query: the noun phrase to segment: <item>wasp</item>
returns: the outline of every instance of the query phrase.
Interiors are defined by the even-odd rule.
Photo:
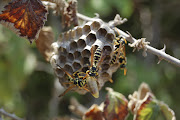
[[[124,52],[122,51],[120,51],[120,54],[118,60],[119,58],[119,61],[120,69],[124,70],[124,75],[126,75],[127,69],[126,70],[127,58],[125,56]]]
[[[110,65],[117,63],[117,60],[120,60],[118,62],[120,66],[121,69],[124,70],[124,75],[126,75],[127,69],[126,68],[127,60],[125,52],[125,44],[127,44],[127,43],[126,39],[121,36],[120,35],[118,32],[119,36],[114,39],[114,43],[115,47],[114,54],[110,63]]]
[[[84,76],[80,74],[84,74],[86,73],[77,71],[72,74],[74,75],[71,75],[64,69],[58,65],[61,69],[63,71],[64,71],[67,76],[69,82],[64,83],[66,84],[70,84],[72,85],[61,94],[60,93],[59,97],[65,96],[64,95],[73,88],[77,86],[78,87],[81,89],[83,89],[89,92],[88,88],[87,90],[87,85],[85,77],[84,79],[85,74]]]
[[[98,75],[98,72],[100,68],[99,67],[101,64],[104,58],[103,56],[102,58],[102,51],[100,47],[97,47],[96,51],[95,49],[94,51],[95,47],[94,45],[91,49],[91,58],[90,63],[91,65],[89,66],[89,70],[86,71],[86,76],[85,76],[87,84],[88,87],[94,97],[97,98],[99,97],[99,92],[97,79]]]

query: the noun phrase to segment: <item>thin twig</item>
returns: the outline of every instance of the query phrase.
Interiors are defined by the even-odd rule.
[[[23,119],[18,117],[14,114],[7,113],[4,109],[0,109],[0,115],[2,115],[10,118],[14,120],[25,120]]]
[[[174,57],[170,56],[170,55],[165,53],[164,51],[160,50],[159,50],[148,45],[146,45],[147,51],[148,52],[149,52],[159,57],[159,59],[163,60],[161,59],[163,59],[179,67],[180,67],[180,60]],[[135,43],[133,42],[138,41],[134,38],[130,36],[132,35],[126,33],[123,31],[119,29],[117,29],[120,34],[127,39],[127,41],[131,42],[129,43]],[[77,16],[81,19],[87,21],[92,21],[96,20],[95,18],[91,18],[86,16],[79,13],[77,13]]]
[[[87,110],[87,108],[86,108],[77,101],[77,98],[76,100],[73,96],[70,101],[71,105],[69,107],[70,111],[81,117],[84,115]]]

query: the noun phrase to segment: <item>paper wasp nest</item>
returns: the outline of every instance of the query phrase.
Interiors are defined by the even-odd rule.
[[[109,81],[110,78],[111,80],[112,73],[116,71],[118,67],[117,65],[110,66],[109,64],[111,60],[113,51],[114,50],[113,43],[113,39],[115,38],[115,34],[113,30],[103,23],[102,21],[98,20],[99,21],[89,22],[82,26],[75,27],[74,29],[64,33],[60,35],[59,40],[51,45],[54,49],[54,52],[52,57],[50,61],[53,68],[57,77],[58,77],[61,84],[63,86],[68,89],[69,85],[63,83],[68,82],[68,81],[65,74],[57,65],[57,64],[63,68],[72,75],[75,72],[81,68],[83,72],[87,72],[85,71],[88,70],[88,66],[90,66],[91,48],[91,47],[95,45],[100,47],[104,51],[106,51],[105,58],[100,66],[99,74],[98,79],[97,78],[99,84],[98,85],[99,89],[101,89],[105,82]],[[83,89],[79,89],[78,87],[76,87],[72,89],[79,93],[85,93],[87,92]]]

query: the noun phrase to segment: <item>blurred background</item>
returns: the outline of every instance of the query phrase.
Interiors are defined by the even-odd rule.
[[[123,75],[123,71],[119,70],[113,75],[114,83],[106,83],[102,90],[100,92],[100,96],[98,99],[94,99],[90,93],[83,95],[79,95],[78,93],[68,92],[61,100],[57,96],[64,91],[58,82],[49,63],[45,61],[43,57],[37,49],[34,42],[31,46],[28,41],[17,36],[12,32],[0,24],[0,106],[10,113],[14,113],[18,116],[24,118],[41,120],[52,119],[58,116],[63,116],[78,117],[69,111],[68,106],[70,102],[70,98],[73,97],[77,98],[79,102],[88,108],[94,103],[99,104],[105,100],[106,91],[104,87],[110,87],[128,97],[128,95],[133,93],[139,86],[143,82],[148,83],[153,92],[158,99],[168,104],[170,108],[174,110],[177,118],[180,119],[180,115],[178,111],[180,111],[180,96],[178,92],[180,89],[180,68],[177,67],[163,60],[159,65],[157,64],[158,60],[157,56],[150,54],[145,58],[142,55],[142,51],[133,53],[130,47],[126,46],[127,66],[128,71],[126,76]],[[78,0],[78,12],[90,17],[94,17],[94,13],[98,13],[101,19],[107,22],[113,19],[116,14],[120,14],[122,18],[126,17],[129,21],[118,27],[124,31],[129,31],[133,37],[138,38],[145,37],[151,43],[150,45],[158,49],[162,49],[165,43],[167,48],[166,52],[171,55],[179,59],[180,59],[180,39],[179,35],[180,31],[180,0],[175,0],[171,1],[167,0]],[[61,17],[53,15],[50,9],[47,21],[45,26],[52,26],[55,37],[55,41],[57,39],[62,30]],[[131,114],[128,120],[132,120]]]

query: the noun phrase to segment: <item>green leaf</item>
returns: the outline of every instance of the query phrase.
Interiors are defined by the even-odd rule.
[[[173,110],[169,108],[169,106],[162,102],[159,102],[159,106],[160,106],[162,112],[167,120],[176,120],[175,114]]]
[[[107,97],[106,95],[106,99],[104,103],[104,109],[103,114],[105,118],[105,119],[110,120],[122,120],[126,119],[126,118],[128,115],[128,100],[120,93],[114,91],[110,88],[107,88],[108,92]]]
[[[151,93],[147,93],[145,98],[140,102],[139,107],[137,107],[137,112],[135,113],[134,120],[156,120],[156,118],[157,118],[160,111],[160,108],[158,104],[158,100],[157,102],[155,98]]]

